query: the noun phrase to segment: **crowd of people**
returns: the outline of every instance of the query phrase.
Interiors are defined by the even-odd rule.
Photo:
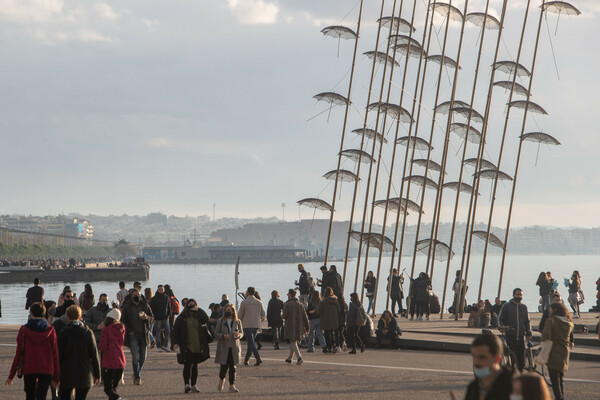
[[[15,376],[23,377],[27,399],[45,399],[49,389],[53,399],[70,399],[74,391],[76,399],[85,399],[91,386],[102,384],[109,400],[119,400],[118,388],[123,379],[126,364],[124,347],[129,347],[134,385],[142,385],[142,372],[149,349],[177,353],[177,362],[181,364],[185,393],[197,393],[198,365],[211,357],[209,343],[216,341],[214,360],[219,366],[217,389],[223,391],[228,377],[229,393],[237,393],[236,365],[249,365],[253,356],[257,367],[263,364],[259,334],[264,319],[271,330],[274,349],[278,349],[283,341],[289,341],[289,353],[285,361],[290,364],[303,365],[299,343],[305,340],[308,354],[314,352],[317,343],[325,354],[364,352],[366,339],[376,334],[376,348],[381,347],[384,340],[392,345],[400,334],[395,305],[402,316],[403,277],[395,269],[387,282],[393,309],[382,312],[375,330],[369,311],[374,311],[371,300],[366,312],[357,293],[351,293],[349,304],[344,298],[341,277],[334,266],[321,267],[322,279],[314,280],[300,263],[297,287],[288,290],[284,302],[277,291],[272,291],[266,309],[257,290],[248,286],[238,311],[224,293],[220,303],[211,303],[207,314],[193,298],[178,299],[169,284],[158,285],[155,292],[135,281],[129,290],[122,281],[111,304],[106,293],[96,295],[88,282],[79,295],[66,285],[56,301],[46,299],[38,277],[27,292],[25,308],[29,311],[29,320],[17,333],[17,347],[6,385],[12,384]],[[488,300],[477,303],[469,316],[469,323],[479,327],[491,325],[498,327],[516,358],[515,372],[500,364],[503,344],[491,331],[478,336],[472,344],[473,368],[476,380],[467,389],[466,399],[506,398],[525,394],[534,386],[547,393],[545,385],[538,385],[526,374],[514,379],[514,373],[524,369],[526,346],[533,336],[528,309],[523,303],[523,290],[515,288],[512,299],[504,303],[497,297],[493,306]],[[573,346],[573,319],[556,290],[547,301],[542,298],[544,311],[540,324],[542,340],[550,349],[544,362],[548,368],[555,399],[564,399],[564,374],[568,367],[570,350]],[[416,279],[411,279],[405,315],[422,319],[430,306],[421,294],[431,292],[431,280],[422,272]],[[376,291],[374,274],[368,273],[364,283],[367,297]],[[540,274],[540,295],[555,284],[544,283]],[[246,352],[242,358],[241,338],[246,340]],[[579,277],[575,272],[569,283],[576,282]]]
[[[47,258],[8,258],[0,259],[0,267],[31,267],[46,271],[56,269],[65,269],[84,268],[88,265],[95,265],[99,263],[103,263],[110,267],[132,267],[141,265],[148,266],[145,260],[141,257],[123,261],[119,261],[111,257],[97,257],[91,258],[71,257],[67,258],[55,257]]]

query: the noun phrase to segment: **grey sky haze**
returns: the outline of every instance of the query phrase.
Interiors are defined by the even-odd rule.
[[[307,121],[327,107],[311,98],[316,93],[333,90],[345,93],[353,44],[343,41],[337,58],[337,40],[325,37],[319,32],[324,26],[341,22],[354,29],[357,12],[354,1],[233,0],[221,1],[155,1],[0,0],[0,69],[0,128],[2,135],[0,178],[4,195],[0,213],[51,214],[73,212],[103,214],[144,214],[155,211],[179,215],[212,214],[212,204],[217,203],[217,216],[281,216],[281,202],[287,203],[286,218],[298,218],[297,200],[318,195],[330,202],[332,187],[321,175],[335,168],[344,110],[335,107],[327,123],[327,113]],[[559,147],[540,147],[536,166],[537,145],[530,143],[524,148],[512,225],[599,226],[600,222],[600,172],[597,167],[600,142],[597,113],[600,108],[600,66],[599,1],[579,0],[571,2],[583,12],[579,17],[560,16],[550,15],[543,27],[531,99],[544,107],[550,115],[531,120],[526,131],[541,130],[555,136],[563,145]],[[358,128],[367,93],[369,60],[359,56],[350,128]],[[379,2],[367,2],[360,52],[373,50]],[[464,52],[464,75],[472,74],[477,29],[469,28],[466,35],[471,47]],[[512,0],[506,31],[518,31],[525,0]],[[504,224],[509,184],[499,188],[497,225]],[[351,186],[344,183],[337,219],[347,219]],[[508,35],[502,49],[504,60],[516,54],[516,44]],[[512,174],[516,141],[509,141],[505,168]],[[502,123],[504,109],[498,96],[492,117],[495,124]],[[483,11],[485,1],[469,1],[469,11]],[[560,77],[558,81],[551,53],[549,35],[555,50]],[[490,77],[489,61],[482,68],[479,85]],[[531,51],[535,31],[528,32],[525,52]],[[540,9],[535,5],[529,26],[536,25]],[[480,189],[482,201],[489,201],[489,185]],[[493,15],[499,15],[500,0],[492,0]],[[359,146],[358,137],[349,137],[347,148]],[[312,216],[312,210],[301,209],[303,219]],[[468,85],[459,95],[464,100],[470,93]],[[492,46],[492,34],[487,31],[486,46]],[[490,147],[498,144],[498,136],[490,137]],[[518,136],[516,123],[508,135]],[[461,145],[455,137],[453,155]],[[450,27],[451,34],[457,36],[457,26]],[[462,9],[464,1],[452,2]],[[450,199],[444,207],[449,215]],[[420,11],[426,2],[418,0]],[[491,160],[498,156],[490,149]]]

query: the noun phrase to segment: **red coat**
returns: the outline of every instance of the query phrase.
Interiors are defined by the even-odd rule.
[[[30,374],[45,374],[53,376],[53,381],[59,381],[60,372],[56,332],[52,326],[48,326],[47,322],[43,319],[31,319],[27,325],[22,325],[18,332],[16,353],[10,370],[9,379],[13,379],[15,375],[23,345],[25,345],[25,358],[23,372],[25,375]]]
[[[101,338],[99,345],[99,349],[102,353],[102,368],[113,369],[120,369],[124,368],[126,364],[125,355],[123,349],[123,345],[125,334],[125,329],[123,325],[119,323],[113,323],[102,330]]]

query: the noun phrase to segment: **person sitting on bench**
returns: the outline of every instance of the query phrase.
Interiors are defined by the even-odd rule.
[[[386,310],[382,315],[378,323],[378,326],[376,332],[376,348],[380,348],[382,338],[386,338],[390,340],[390,345],[394,346],[395,341],[399,333],[397,322],[390,311]]]

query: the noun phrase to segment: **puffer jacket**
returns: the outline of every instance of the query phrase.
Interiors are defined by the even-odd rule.
[[[102,353],[102,368],[111,369],[121,369],[125,367],[126,363],[125,355],[123,350],[123,346],[125,334],[125,329],[123,325],[119,323],[113,323],[102,330],[101,338],[99,344],[99,349]]]
[[[517,339],[532,335],[531,326],[527,308],[523,303],[517,303],[513,300],[512,300],[505,303],[502,308],[498,317],[498,322],[500,327],[504,326],[508,326],[511,328],[506,331],[506,337],[517,338]]]

